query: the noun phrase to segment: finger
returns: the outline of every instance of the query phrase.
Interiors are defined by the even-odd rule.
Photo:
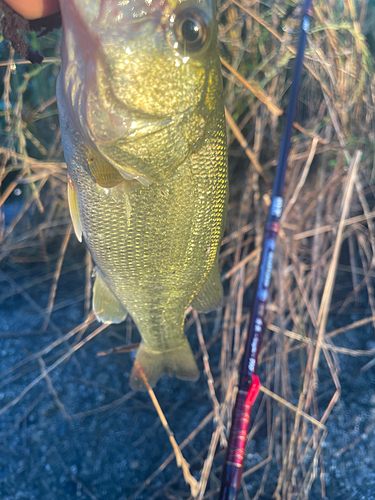
[[[27,19],[31,20],[41,18],[56,13],[60,10],[58,0],[28,0],[27,2],[24,0],[5,0],[5,2],[17,12]]]

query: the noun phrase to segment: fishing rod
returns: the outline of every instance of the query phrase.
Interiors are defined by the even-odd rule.
[[[248,332],[245,351],[240,365],[238,391],[232,415],[232,424],[222,472],[219,500],[236,500],[241,479],[246,441],[249,428],[251,408],[254,403],[260,388],[259,378],[256,374],[258,356],[261,344],[264,322],[266,305],[272,269],[276,238],[279,230],[279,222],[282,210],[283,200],[282,196],[289,152],[291,136],[302,72],[302,68],[307,34],[310,24],[310,17],[312,13],[312,0],[305,0],[303,6],[297,53],[286,120],[281,141],[272,194],[271,205],[268,216],[263,243],[263,248],[258,271],[256,290],[252,306],[251,319]]]

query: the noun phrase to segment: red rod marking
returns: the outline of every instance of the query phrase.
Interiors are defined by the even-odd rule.
[[[237,465],[238,467],[242,465],[243,461],[247,435],[250,419],[250,410],[255,401],[260,389],[260,384],[259,377],[254,375],[252,378],[253,380],[251,387],[249,391],[239,390],[233,412],[233,424],[231,432],[233,436],[232,446],[228,448],[226,460],[231,463]]]

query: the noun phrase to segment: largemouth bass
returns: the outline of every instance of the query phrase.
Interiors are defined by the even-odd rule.
[[[190,303],[196,310],[207,312],[218,306],[223,294],[218,268],[218,253],[224,226],[227,197],[226,137],[222,93],[222,81],[217,44],[217,31],[214,0],[66,0],[61,3],[64,33],[61,71],[57,82],[57,94],[63,146],[68,169],[68,195],[70,210],[77,237],[81,241],[83,236],[96,265],[92,308],[101,322],[119,323],[130,313],[143,338],[135,358],[152,386],[164,373],[175,374],[178,378],[195,381],[200,375],[183,328],[185,310]],[[133,388],[144,389],[144,383],[135,363],[129,383]]]

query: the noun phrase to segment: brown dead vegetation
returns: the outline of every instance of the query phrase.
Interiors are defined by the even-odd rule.
[[[243,499],[250,498],[246,486],[255,474],[261,475],[260,487],[252,499],[257,500],[266,487],[272,459],[276,459],[278,480],[273,492],[275,499],[307,499],[319,465],[322,497],[325,493],[322,445],[326,435],[326,423],[340,396],[340,366],[338,354],[369,357],[368,369],[374,364],[374,350],[357,351],[337,346],[336,342],[347,330],[375,322],[375,299],[373,285],[375,254],[374,141],[375,75],[367,37],[372,30],[367,0],[316,0],[314,4],[313,20],[306,50],[303,78],[286,183],[282,227],[277,243],[271,292],[259,365],[262,386],[248,439],[252,440],[261,426],[267,427],[268,455],[259,464],[244,472],[242,481]],[[249,307],[243,305],[243,297],[255,281],[283,119],[282,114],[287,102],[297,41],[299,7],[292,1],[271,2],[271,8],[254,0],[226,0],[219,9],[220,28],[219,41],[222,48],[231,179],[231,193],[227,224],[220,261],[227,294],[225,306],[215,314],[220,327],[208,342],[203,338],[201,324],[207,325],[206,316],[187,310],[187,327],[195,323],[208,386],[207,397],[212,401],[212,410],[186,439],[178,445],[156,399],[155,403],[191,491],[191,498],[210,499],[218,492],[221,463],[235,397],[236,380],[249,318]],[[43,329],[61,330],[51,320],[60,275],[71,233],[65,190],[66,168],[61,159],[58,130],[48,112],[54,105],[53,95],[32,109],[26,106],[24,95],[28,84],[49,66],[57,74],[59,59],[50,58],[39,68],[20,73],[15,88],[12,76],[20,64],[10,49],[4,72],[3,121],[7,131],[0,149],[1,208],[17,189],[28,187],[27,203],[6,227],[0,223],[0,253],[1,279],[13,284],[13,294],[22,294],[44,319]],[[54,343],[28,356],[9,373],[1,373],[9,382],[26,374],[31,360],[39,360],[40,373],[17,397],[6,403],[1,412],[18,403],[24,395],[42,379],[46,379],[50,393],[67,418],[79,418],[67,414],[48,375],[107,326],[85,332],[94,319],[90,311],[92,260],[86,256],[86,287],[80,300],[84,301],[87,320]],[[213,418],[216,429],[198,458],[203,462],[199,482],[190,473],[182,451]],[[371,314],[342,328],[330,331],[326,324],[330,314],[356,305],[363,290],[367,293]],[[21,287],[7,275],[7,265],[45,262],[46,274],[33,276],[27,285]],[[327,364],[334,384],[329,403],[323,410],[319,405],[319,363],[323,358]],[[28,294],[28,288],[45,280],[51,284],[48,307],[43,310]],[[135,500],[173,459],[172,450],[170,455],[131,496]],[[53,133],[46,148],[42,132],[31,125],[42,118]],[[177,479],[173,478],[151,497],[181,498],[173,495],[173,484]],[[221,359],[210,360],[210,347],[221,342]],[[52,361],[47,356],[59,345],[65,345],[65,353]],[[52,255],[46,250],[51,240],[60,242]],[[127,344],[132,342],[131,323],[127,322]],[[34,207],[34,217],[24,216],[29,207]],[[337,291],[345,283],[345,300]],[[345,259],[340,251],[345,245]]]

